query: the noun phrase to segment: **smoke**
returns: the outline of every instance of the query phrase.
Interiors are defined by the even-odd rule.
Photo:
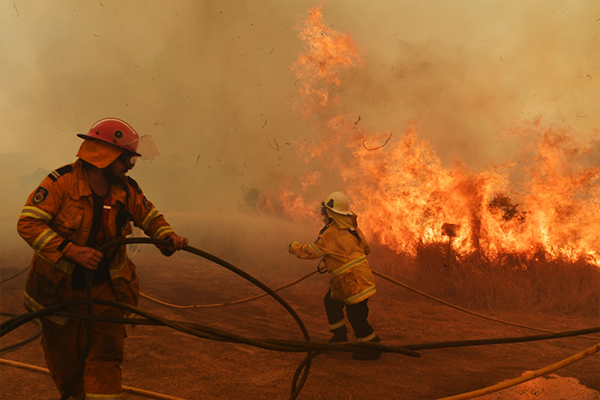
[[[161,155],[152,161],[140,161],[131,174],[161,211],[170,214],[207,215],[230,222],[214,229],[251,231],[256,221],[231,218],[247,203],[248,193],[274,193],[285,178],[294,181],[317,167],[303,162],[302,145],[325,135],[315,119],[304,119],[297,107],[301,103],[296,75],[290,69],[304,47],[295,27],[307,17],[307,9],[320,3],[313,1],[173,1],[57,0],[52,2],[0,1],[0,183],[4,191],[0,204],[1,240],[17,239],[14,225],[26,197],[49,171],[73,161],[80,141],[74,134],[86,132],[96,120],[110,115],[126,120],[141,134],[152,134]],[[380,134],[403,130],[414,119],[420,136],[429,141],[445,166],[460,161],[473,170],[518,160],[520,141],[512,129],[523,120],[538,118],[567,127],[583,145],[598,137],[600,78],[599,30],[600,4],[596,1],[521,1],[485,2],[472,0],[403,2],[331,0],[324,5],[324,21],[335,30],[349,33],[360,49],[364,65],[342,71],[336,92],[340,110],[358,126]],[[341,187],[342,182],[328,176],[326,154],[319,167],[323,180],[314,190],[315,199]]]

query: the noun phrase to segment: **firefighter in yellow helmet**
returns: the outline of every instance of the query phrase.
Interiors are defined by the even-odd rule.
[[[369,309],[367,303],[369,297],[375,294],[375,282],[366,256],[370,253],[370,248],[362,232],[358,227],[356,215],[350,210],[348,198],[342,192],[332,192],[322,204],[321,210],[326,226],[321,230],[316,242],[305,244],[294,241],[289,245],[289,252],[303,259],[311,259],[322,258],[327,270],[332,276],[329,289],[324,298],[325,307],[330,329],[334,336],[328,341],[331,343],[348,341],[347,332],[344,317],[344,307],[357,340],[361,341],[380,342],[380,338],[375,334],[374,330],[367,320]],[[370,352],[368,353],[353,353],[353,359],[376,359],[380,357],[380,352]]]
[[[148,236],[159,239],[169,239],[170,245],[159,248],[163,254],[168,256],[187,245],[187,239],[176,234],[161,214],[147,198],[134,180],[126,175],[135,163],[140,138],[129,124],[117,118],[105,118],[95,123],[87,134],[77,135],[84,139],[77,154],[78,161],[59,168],[48,175],[28,198],[18,221],[18,232],[35,251],[25,289],[25,307],[30,311],[37,311],[60,302],[85,298],[85,271],[93,271],[92,297],[138,306],[139,284],[134,265],[127,255],[125,246],[114,247],[102,253],[96,249],[105,242],[125,237],[131,233],[131,223],[143,229]],[[121,376],[125,331],[122,324],[94,321],[91,344],[82,378],[78,376],[79,353],[84,339],[85,324],[79,319],[51,315],[42,319],[42,343],[46,362],[57,387],[63,396],[71,390],[71,399],[114,399],[121,395]],[[123,310],[107,306],[94,305],[94,315],[123,318]],[[86,306],[76,307],[74,311],[86,313]]]

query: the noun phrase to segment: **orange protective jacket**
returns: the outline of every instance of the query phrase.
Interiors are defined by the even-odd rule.
[[[72,245],[85,246],[93,220],[93,201],[87,173],[80,159],[73,164],[66,165],[49,174],[29,197],[20,215],[18,222],[18,233],[35,250],[26,284],[24,304],[28,311],[37,311],[53,304],[71,299],[71,281],[75,263],[64,255]],[[128,177],[126,188],[113,184],[109,190],[110,208],[104,230],[106,241],[122,238],[132,233],[130,222],[142,229],[149,237],[160,239],[173,231],[162,215],[145,196],[135,181]],[[126,246],[119,246],[106,250],[112,259],[109,265],[111,283],[119,302],[136,306],[139,298],[139,283],[133,262],[127,257]],[[49,320],[63,326],[67,321],[66,317],[50,316]]]
[[[333,275],[330,282],[331,298],[349,304],[356,304],[375,294],[375,284],[369,263],[366,257],[370,251],[370,247],[361,230],[357,227],[354,231],[339,228],[335,221],[325,226],[314,243],[305,244],[294,241],[290,244],[289,252],[303,259],[311,259],[322,258],[328,271]]]

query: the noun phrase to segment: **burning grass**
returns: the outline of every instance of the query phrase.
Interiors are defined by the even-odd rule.
[[[457,256],[449,254],[447,245],[432,243],[418,246],[416,257],[405,254],[397,254],[380,245],[375,246],[370,257],[373,269],[396,278],[415,288],[437,297],[464,307],[485,311],[516,309],[553,313],[599,314],[600,310],[600,268],[582,259],[573,261],[563,257],[548,257],[542,252],[527,260],[515,255],[506,255],[493,259],[473,253],[465,256]]]
[[[311,220],[326,187],[344,192],[350,198],[352,210],[359,214],[359,224],[371,242],[380,243],[371,256],[374,269],[393,276],[425,292],[466,307],[487,310],[506,308],[574,313],[598,313],[600,284],[600,184],[600,167],[596,144],[585,145],[576,140],[578,133],[559,124],[545,122],[542,115],[515,121],[512,127],[505,127],[504,136],[519,139],[520,150],[513,161],[473,171],[461,159],[451,166],[443,165],[431,144],[417,132],[418,123],[410,120],[405,131],[391,137],[389,132],[371,132],[365,123],[353,122],[336,93],[342,70],[357,70],[364,65],[358,47],[349,35],[332,30],[323,20],[323,7],[310,8],[307,20],[299,26],[299,36],[306,45],[293,67],[300,83],[304,116],[313,116],[317,135],[301,147],[307,173],[296,179],[286,179],[280,184],[279,196],[264,195],[263,209],[273,214],[282,213],[300,222]],[[366,141],[385,141],[384,146],[365,146]],[[463,133],[456,131],[456,137],[459,141]]]

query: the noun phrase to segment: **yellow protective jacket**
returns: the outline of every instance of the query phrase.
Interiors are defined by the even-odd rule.
[[[83,163],[79,160],[72,164],[66,165],[50,173],[29,197],[20,215],[18,222],[18,233],[35,250],[26,284],[24,304],[28,311],[37,311],[56,303],[69,300],[72,294],[71,281],[75,263],[64,255],[72,245],[85,246],[93,220],[93,200],[87,172],[83,167]],[[130,221],[145,232],[150,237],[159,239],[173,231],[162,215],[146,198],[136,182],[128,176],[126,188],[116,185],[112,185],[109,192],[110,200],[110,209],[104,231],[106,241],[125,237],[132,232]],[[139,283],[133,262],[127,257],[126,246],[119,246],[106,250],[112,259],[109,265],[111,284],[119,301],[136,307],[139,297]],[[63,326],[67,321],[65,317],[52,316],[47,319]]]
[[[375,294],[375,284],[369,263],[366,257],[370,251],[370,247],[361,230],[357,227],[353,230],[340,228],[335,222],[331,222],[322,229],[315,243],[305,244],[295,241],[290,244],[289,252],[303,259],[311,259],[322,258],[328,271],[333,275],[330,282],[331,298],[349,304],[356,304]]]

